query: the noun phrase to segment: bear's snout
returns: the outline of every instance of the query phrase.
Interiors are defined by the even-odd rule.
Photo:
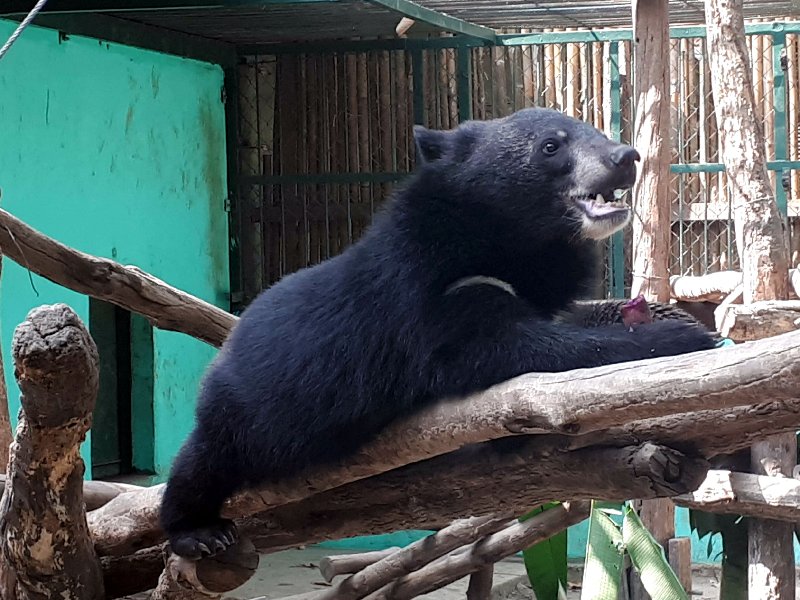
[[[637,150],[632,147],[625,145],[621,145],[611,152],[610,159],[614,165],[622,167],[629,167],[641,160],[641,158]]]

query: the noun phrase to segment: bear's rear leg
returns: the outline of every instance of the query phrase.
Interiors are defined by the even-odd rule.
[[[207,443],[195,439],[193,434],[177,456],[163,497],[160,512],[161,525],[168,538],[172,552],[188,559],[196,560],[223,551],[237,540],[237,533],[233,521],[221,518],[220,514],[224,501],[236,491],[237,475],[229,462],[224,459],[222,449],[208,450]]]

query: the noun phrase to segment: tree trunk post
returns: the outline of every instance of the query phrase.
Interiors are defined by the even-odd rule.
[[[21,413],[15,441],[12,446],[7,481],[0,506],[0,596],[5,600],[42,600],[56,597],[62,600],[102,600],[104,596],[101,568],[88,530],[82,495],[84,465],[80,455],[80,446],[90,426],[98,388],[98,356],[94,342],[76,314],[64,304],[34,309],[15,331],[12,346],[16,376],[21,392]]]
[[[768,174],[763,124],[757,112],[750,65],[744,31],[742,0],[708,0],[705,5],[713,96],[720,135],[720,147],[732,196],[737,245],[743,272],[743,296],[745,304],[757,301],[786,299],[788,294],[788,254],[783,223],[775,201]],[[752,519],[749,530],[749,594],[751,598],[770,600],[795,599],[795,579],[792,525],[763,520]],[[796,436],[792,432],[752,446],[751,457],[753,472],[759,474],[783,474],[789,476],[796,461]]]
[[[633,274],[632,297],[642,294],[650,301],[669,302],[670,194],[671,131],[670,122],[670,48],[668,0],[633,0],[634,48],[634,90],[636,106],[635,135],[634,146],[642,156],[640,171],[633,195]]]
[[[669,302],[670,198],[671,129],[670,124],[670,48],[668,0],[633,0],[634,50],[634,89],[636,109],[634,146],[642,156],[641,166],[633,197],[633,279],[631,297],[642,295],[649,301]],[[640,511],[641,520],[667,552],[668,542],[675,535],[674,516],[674,504],[668,499],[641,500]],[[632,583],[633,598],[647,598],[636,577]]]

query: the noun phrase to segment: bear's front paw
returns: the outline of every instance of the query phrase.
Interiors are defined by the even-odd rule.
[[[172,552],[182,557],[193,560],[197,560],[217,554],[235,543],[238,537],[235,525],[231,520],[221,519],[214,524],[173,534],[169,541]]]

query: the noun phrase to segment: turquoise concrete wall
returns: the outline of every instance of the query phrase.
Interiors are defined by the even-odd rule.
[[[73,36],[63,40],[55,30],[30,27],[0,64],[0,205],[48,235],[81,250],[140,267],[178,287],[227,309],[229,294],[227,214],[224,210],[226,175],[224,109],[221,99],[223,72],[218,66]],[[156,440],[152,460],[163,475],[192,424],[195,395],[201,373],[214,354],[214,349],[187,336],[155,330],[153,336],[154,427]],[[88,299],[45,281],[6,259],[0,287],[0,333],[13,420],[18,409],[18,391],[13,380],[9,351],[13,329],[33,306],[66,301],[88,322]],[[0,39],[5,40],[16,25],[0,19]]]

